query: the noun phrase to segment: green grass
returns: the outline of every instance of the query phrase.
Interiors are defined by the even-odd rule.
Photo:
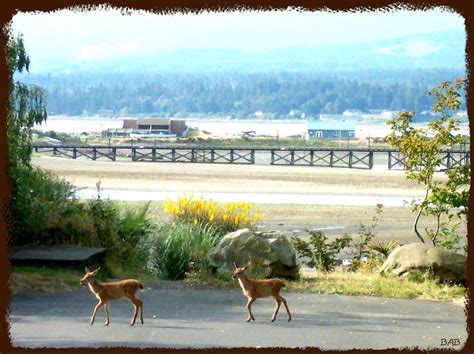
[[[35,291],[49,291],[72,290],[78,290],[81,286],[79,282],[84,273],[77,269],[54,267],[19,266],[13,266],[11,270],[11,275],[9,285],[13,294],[25,293]]]

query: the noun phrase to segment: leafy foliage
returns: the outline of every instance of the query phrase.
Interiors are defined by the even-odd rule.
[[[17,36],[9,39],[5,50],[6,54],[8,73],[8,85],[9,93],[8,102],[9,106],[7,120],[7,135],[9,151],[8,150],[9,170],[10,176],[14,181],[16,168],[29,165],[32,148],[31,136],[33,125],[46,120],[47,116],[44,98],[44,90],[38,86],[32,85],[27,85],[14,80],[14,74],[29,70],[30,61],[25,49],[22,36]]]
[[[414,112],[402,112],[393,121],[389,121],[392,131],[388,137],[389,143],[399,149],[404,155],[407,172],[407,178],[422,184],[425,188],[425,198],[419,203],[412,201],[412,207],[416,214],[414,225],[414,231],[417,237],[424,243],[426,237],[436,246],[441,229],[445,230],[454,217],[462,218],[467,216],[469,201],[470,171],[470,164],[452,167],[444,172],[447,177],[446,183],[435,179],[435,174],[442,165],[442,158],[440,154],[468,141],[468,137],[455,134],[459,120],[452,116],[461,106],[461,92],[466,84],[462,77],[453,82],[445,81],[429,93],[437,99],[433,106],[433,111],[439,114],[437,119],[429,123],[426,129],[414,127],[412,123]],[[433,229],[425,229],[425,236],[423,237],[418,226],[421,216],[434,216],[437,221],[437,227]]]
[[[351,237],[347,235],[337,238],[332,241],[328,242],[328,238],[320,231],[306,230],[310,235],[309,243],[296,236],[291,237],[292,244],[299,255],[305,259],[304,263],[311,268],[315,268],[323,272],[327,272],[333,269],[337,262],[336,256],[343,248],[348,247],[351,241]]]
[[[77,207],[70,198],[74,192],[73,187],[68,183],[47,172],[45,172],[39,169],[23,166],[14,168],[15,182],[8,211],[10,216],[9,221],[9,229],[12,236],[12,241],[13,245],[35,244],[62,243],[68,241],[59,230],[56,220],[66,221],[70,215],[80,212]],[[75,238],[73,234],[70,238]]]

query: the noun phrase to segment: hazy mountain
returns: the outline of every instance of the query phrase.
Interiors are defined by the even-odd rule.
[[[247,51],[216,48],[198,50],[194,49],[171,52],[163,52],[151,55],[137,55],[110,60],[101,60],[78,62],[54,61],[33,63],[36,72],[106,71],[141,72],[187,72],[226,71],[258,72],[275,71],[297,71],[346,70],[350,68],[356,70],[375,69],[452,68],[465,68],[465,35],[457,31],[443,31],[436,33],[404,37],[394,40],[390,40],[374,43],[348,45],[329,45],[317,47],[298,47],[281,49],[269,51]]]

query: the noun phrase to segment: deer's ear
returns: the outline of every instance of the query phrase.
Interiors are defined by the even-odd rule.
[[[93,271],[93,274],[97,274],[100,269],[100,267],[97,268],[97,269]]]
[[[247,268],[247,266],[245,266],[241,269],[243,269],[244,272]]]
[[[87,273],[91,272],[90,271],[88,267],[85,267],[85,272]]]
[[[233,262],[234,267],[237,268],[238,268],[235,262]]]

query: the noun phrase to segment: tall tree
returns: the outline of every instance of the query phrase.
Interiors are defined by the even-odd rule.
[[[7,174],[10,180],[11,190],[7,213],[10,235],[13,243],[26,243],[30,239],[30,235],[39,229],[38,224],[44,224],[44,220],[41,216],[44,210],[44,201],[37,196],[47,195],[49,192],[59,194],[55,188],[45,191],[44,185],[39,186],[39,181],[45,180],[46,174],[36,171],[30,164],[32,148],[32,129],[34,124],[44,121],[47,117],[43,93],[42,89],[32,85],[28,85],[15,81],[15,74],[24,72],[28,72],[30,62],[25,49],[22,36],[10,37],[5,50],[8,69],[8,84],[9,94],[8,98],[7,127],[8,159]],[[57,200],[52,200],[52,203],[57,203]]]
[[[24,84],[15,80],[15,74],[24,72],[29,70],[30,61],[25,49],[22,36],[18,35],[10,38],[6,47],[6,54],[8,70],[9,90],[9,103],[7,121],[8,156],[9,162],[10,177],[12,178],[12,169],[29,166],[32,149],[32,129],[35,123],[40,123],[47,118],[46,106],[45,106],[43,89],[37,86]]]

